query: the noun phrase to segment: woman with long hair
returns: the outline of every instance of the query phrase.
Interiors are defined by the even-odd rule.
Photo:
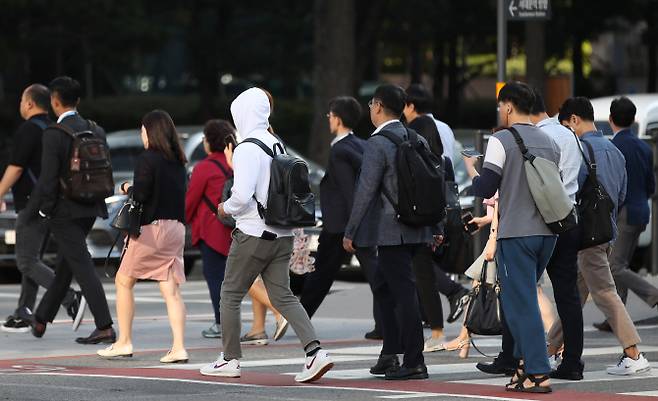
[[[121,190],[142,205],[141,226],[140,235],[127,238],[124,256],[115,278],[117,316],[119,324],[119,337],[115,343],[97,352],[102,358],[131,357],[133,353],[132,328],[135,307],[133,288],[138,279],[147,279],[157,281],[166,304],[168,316],[173,336],[172,346],[168,353],[159,360],[163,363],[187,362],[189,358],[184,345],[184,336],[186,312],[179,286],[186,281],[184,272],[183,255],[185,240],[185,213],[186,159],[173,122],[167,111],[155,110],[146,114],[142,120],[141,137],[145,150],[137,159],[134,175],[134,185],[126,182],[121,185]]]

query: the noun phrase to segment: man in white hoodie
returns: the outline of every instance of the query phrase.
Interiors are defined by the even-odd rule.
[[[290,289],[288,266],[292,250],[293,239],[291,230],[267,226],[258,213],[257,202],[263,205],[267,204],[272,158],[254,143],[244,142],[237,146],[233,156],[234,184],[231,197],[224,203],[218,205],[218,214],[234,216],[237,226],[232,235],[233,240],[229,253],[221,292],[220,313],[223,332],[223,350],[218,359],[200,370],[203,375],[227,377],[240,377],[240,367],[238,359],[242,357],[240,342],[241,323],[240,318],[240,308],[242,300],[257,277],[261,275],[272,304],[291,324],[304,347],[306,359],[303,369],[294,379],[299,382],[311,382],[320,378],[334,365],[326,351],[322,350],[308,315]],[[239,95],[231,104],[231,111],[238,133],[243,139],[250,138],[258,139],[273,150],[278,141],[267,129],[269,125],[270,103],[264,91],[257,88],[251,88]]]

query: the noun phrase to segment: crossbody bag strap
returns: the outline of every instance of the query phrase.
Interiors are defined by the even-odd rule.
[[[534,161],[535,157],[534,155],[530,153],[524,142],[517,129],[512,126],[506,128],[511,132],[514,137],[517,144],[524,158],[532,163]]]
[[[207,197],[204,192],[202,199],[211,211],[212,213],[216,215],[218,213],[218,209],[208,197]],[[221,170],[227,180],[228,179],[232,177],[232,176],[219,161],[212,159],[208,159],[208,161],[214,164]]]

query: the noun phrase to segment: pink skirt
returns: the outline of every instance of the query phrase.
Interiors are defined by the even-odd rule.
[[[175,220],[157,220],[150,224],[141,227],[141,233],[140,237],[130,239],[118,272],[127,276],[138,279],[148,279],[158,281],[167,281],[170,273],[174,276],[175,281],[180,285],[186,281],[184,270],[183,256],[185,241],[185,225]]]

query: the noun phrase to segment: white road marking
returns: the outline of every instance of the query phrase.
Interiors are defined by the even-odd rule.
[[[300,357],[298,358],[288,358],[259,360],[241,360],[240,362],[241,368],[264,367],[282,366],[301,365],[305,363],[305,358]],[[213,361],[209,359],[206,363],[188,364],[181,364],[176,366],[168,365],[161,365],[151,366],[148,368],[170,369],[197,370]],[[371,358],[360,356],[344,356],[338,355],[336,356],[332,356],[333,362],[352,362],[374,360]],[[299,372],[295,372],[293,373],[284,373],[287,374],[294,375]]]
[[[658,391],[641,391],[639,392],[632,392],[620,393],[618,394],[624,395],[639,396],[643,396],[658,397]]]

